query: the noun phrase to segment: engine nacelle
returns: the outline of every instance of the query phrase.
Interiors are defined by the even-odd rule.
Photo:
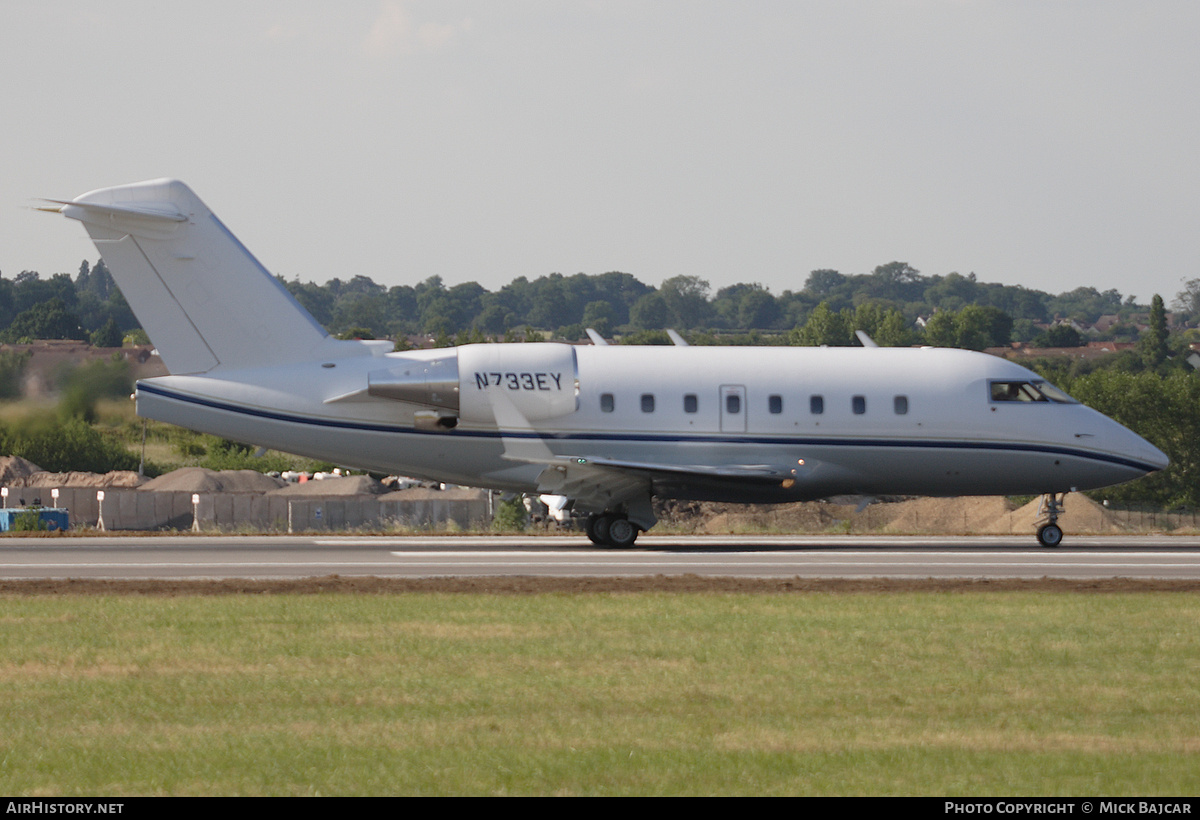
[[[460,416],[465,421],[484,423],[515,424],[522,420],[534,422],[566,416],[578,410],[578,364],[573,346],[559,343],[469,344],[458,349],[459,397]]]
[[[368,393],[373,396],[419,405],[437,410],[418,412],[416,422],[418,427],[452,429],[459,419],[486,424],[517,425],[569,415],[578,409],[578,368],[574,347],[556,343],[466,345],[433,359],[400,358],[387,368],[371,372],[368,376]]]

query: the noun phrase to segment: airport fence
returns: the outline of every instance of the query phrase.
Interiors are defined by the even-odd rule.
[[[88,488],[58,488],[54,498],[51,488],[10,489],[5,505],[11,507],[35,504],[69,510],[71,526],[134,531],[170,530],[291,532],[375,529],[398,530],[458,529],[463,531],[491,527],[493,501],[488,491],[455,490],[404,499],[402,492],[383,496],[293,496],[258,493],[204,493]]]
[[[1112,521],[1126,530],[1135,531],[1157,531],[1200,530],[1200,507],[1178,507],[1166,509],[1149,505],[1106,505],[1105,509]]]

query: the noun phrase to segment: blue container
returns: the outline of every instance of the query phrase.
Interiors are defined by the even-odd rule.
[[[18,516],[34,512],[38,513],[39,530],[66,530],[69,526],[69,515],[68,510],[55,508],[8,508],[0,510],[0,532],[12,532]]]

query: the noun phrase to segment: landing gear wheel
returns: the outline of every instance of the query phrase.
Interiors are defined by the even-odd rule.
[[[1049,523],[1040,527],[1037,532],[1037,537],[1041,545],[1046,548],[1055,548],[1060,545],[1063,537],[1063,530],[1056,524]]]
[[[608,544],[616,548],[623,549],[633,547],[640,529],[624,517],[616,517],[611,520],[608,530]]]
[[[1040,544],[1046,548],[1055,548],[1060,545],[1063,537],[1063,531],[1056,523],[1059,516],[1064,513],[1064,503],[1065,493],[1047,493],[1042,495],[1039,505],[1037,521],[1038,526],[1037,537]]]
[[[586,526],[586,533],[590,541],[598,546],[609,546],[608,542],[610,525],[613,519],[611,515],[599,515],[593,514],[588,516]]]

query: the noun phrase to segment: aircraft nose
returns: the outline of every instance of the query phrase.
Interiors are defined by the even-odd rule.
[[[1170,460],[1164,452],[1139,435],[1128,429],[1113,422],[1114,426],[1119,426],[1121,435],[1114,438],[1118,451],[1122,454],[1139,462],[1147,473],[1163,470],[1169,466]]]
[[[1156,470],[1163,470],[1167,468],[1170,462],[1168,456],[1162,451],[1142,438],[1142,441],[1145,460]]]

